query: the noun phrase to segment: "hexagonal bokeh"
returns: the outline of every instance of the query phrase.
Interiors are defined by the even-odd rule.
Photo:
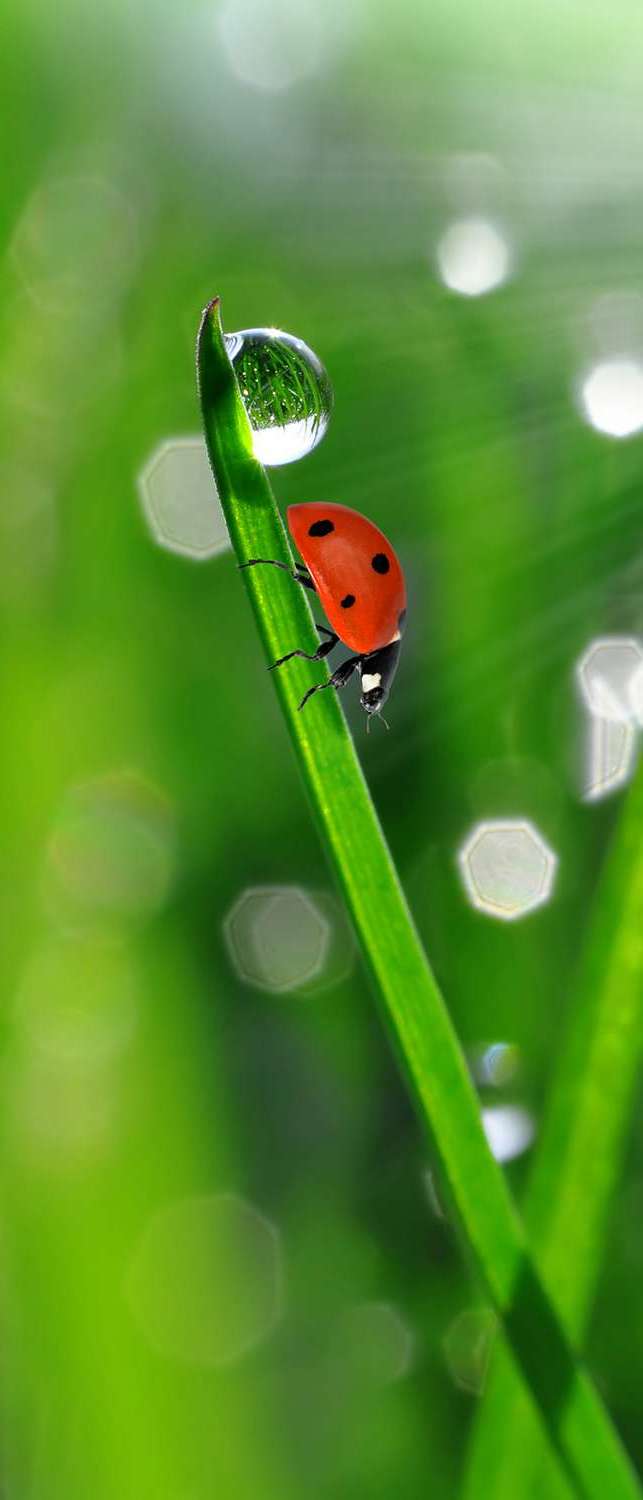
[[[10,244],[10,257],[23,283],[36,304],[49,313],[72,313],[77,318],[79,309],[90,313],[96,302],[104,303],[127,282],[136,264],[138,245],[138,227],[135,205],[115,184],[104,178],[83,173],[45,178],[38,185],[21,213]]]
[[[166,899],[174,871],[176,847],[174,821],[171,808],[161,791],[135,773],[119,771],[68,788],[56,818],[47,849],[46,892],[51,912],[66,925],[87,919],[94,923],[98,915],[144,917],[160,908]]]
[[[311,895],[298,886],[263,886],[245,889],[224,920],[224,933],[232,961],[241,979],[257,988],[276,993],[284,993],[311,985],[320,975],[326,962],[331,941],[331,925]]]
[[[471,903],[486,914],[508,921],[517,919],[545,903],[551,895],[558,859],[529,820],[510,820],[500,819],[482,822],[476,825],[459,851],[458,860],[466,891]]]
[[[459,1314],[450,1325],[443,1339],[443,1347],[448,1370],[455,1385],[473,1395],[480,1396],[484,1389],[492,1342],[497,1320],[491,1309],[482,1307],[468,1309]]]
[[[597,800],[619,789],[630,779],[636,763],[639,717],[639,686],[643,678],[643,645],[634,637],[609,636],[596,638],[587,648],[577,663],[576,672],[580,694],[587,713],[583,777],[583,796],[588,801]]]
[[[138,486],[147,522],[156,542],[166,549],[198,561],[210,558],[230,547],[230,540],[209,462],[204,440],[199,436],[171,437],[156,448],[140,472]]]
[[[283,1273],[279,1232],[250,1202],[232,1192],[183,1198],[171,1203],[150,1220],[134,1253],[127,1281],[128,1299],[137,1322],[150,1344],[167,1357],[192,1365],[215,1367],[235,1363],[269,1336],[283,1310]]]
[[[643,665],[643,646],[635,637],[610,636],[598,638],[591,642],[579,660],[576,669],[578,683],[582,698],[590,713],[601,718],[618,722],[628,722],[634,717],[633,686],[637,672]]]
[[[355,1304],[346,1310],[333,1331],[334,1351],[344,1371],[349,1370],[360,1384],[386,1385],[401,1379],[408,1373],[412,1363],[414,1340],[411,1330],[395,1306],[388,1302],[367,1301]]]
[[[585,729],[586,734],[583,779],[583,796],[586,801],[596,801],[617,791],[629,781],[634,772],[637,760],[638,744],[638,731],[635,723],[591,714]]]

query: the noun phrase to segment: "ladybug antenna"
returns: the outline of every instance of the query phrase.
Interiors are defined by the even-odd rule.
[[[383,723],[387,730],[387,732],[390,728],[389,724],[384,717],[380,714],[380,718],[382,723]]]

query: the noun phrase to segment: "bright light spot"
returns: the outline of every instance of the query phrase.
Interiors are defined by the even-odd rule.
[[[175,835],[170,809],[165,799],[155,788],[131,773],[116,773],[72,788],[64,799],[48,847],[49,893],[62,919],[86,916],[93,921],[97,913],[143,916],[159,909],[167,898],[175,863]]]
[[[497,1322],[492,1310],[485,1308],[468,1309],[458,1315],[451,1324],[443,1340],[443,1348],[448,1369],[452,1379],[459,1388],[473,1395],[480,1396],[484,1389],[492,1342]]]
[[[220,39],[231,70],[241,81],[253,87],[271,92],[280,92],[313,75],[319,69],[324,50],[324,35],[321,8],[312,0],[226,0],[218,16]]]
[[[586,375],[581,383],[580,398],[583,411],[588,423],[601,432],[617,438],[626,438],[643,428],[643,365],[637,360],[620,358],[607,360],[598,363]]]
[[[54,178],[44,182],[33,193],[15,229],[10,246],[11,259],[23,283],[37,305],[47,312],[77,315],[84,307],[89,310],[111,298],[131,276],[137,253],[137,226],[131,205],[114,185],[102,178],[80,175]]]
[[[473,1072],[476,1080],[480,1085],[502,1088],[512,1081],[515,1077],[520,1065],[520,1051],[516,1044],[505,1042],[496,1042],[478,1052],[473,1058]]]
[[[600,717],[592,713],[585,727],[586,740],[583,785],[583,796],[586,801],[597,801],[621,788],[630,780],[636,766],[638,746],[638,734],[635,722],[620,720],[615,717]]]
[[[410,1369],[414,1342],[412,1333],[395,1307],[386,1302],[364,1302],[349,1308],[336,1328],[334,1342],[343,1370],[348,1366],[358,1381],[376,1385],[387,1385],[404,1377]]]
[[[308,893],[296,886],[266,886],[247,889],[239,898],[225,919],[224,931],[231,959],[241,979],[257,988],[276,993],[284,993],[309,985],[319,977],[326,962],[331,940],[331,928],[328,920]]]
[[[620,788],[630,779],[636,763],[638,736],[637,731],[639,683],[643,683],[643,646],[635,637],[601,637],[592,642],[577,664],[576,673],[580,692],[589,715],[585,728],[585,761],[583,773],[583,796],[588,801],[598,800]]]
[[[214,1367],[235,1363],[269,1336],[281,1316],[283,1304],[282,1254],[278,1232],[272,1224],[246,1200],[232,1193],[184,1198],[157,1213],[150,1222],[135,1253],[127,1284],[128,1296],[135,1318],[150,1344],[165,1356],[193,1365]]]
[[[52,941],[34,956],[25,973],[15,1000],[15,1020],[24,1040],[28,1041],[31,1052],[60,1063],[87,1066],[106,1061],[121,1053],[131,1040],[137,1023],[138,1011],[137,989],[129,962],[122,947],[113,941],[100,941],[93,935],[90,939]]]
[[[632,715],[642,729],[643,727],[643,661],[632,675],[629,684],[629,693]]]
[[[491,1150],[496,1160],[502,1163],[507,1162],[524,1153],[532,1143],[535,1133],[535,1124],[531,1115],[525,1110],[517,1106],[504,1105],[483,1108],[481,1114],[484,1131]]]
[[[199,560],[205,560],[230,547],[230,541],[203,439],[198,436],[167,439],[156,448],[139,475],[138,486],[149,527],[156,541],[165,549]]]
[[[494,820],[477,824],[461,848],[458,858],[465,887],[471,903],[485,913],[507,921],[519,918],[545,903],[551,895],[558,859],[529,821]]]
[[[465,218],[452,223],[438,242],[437,257],[441,278],[449,289],[466,296],[475,297],[491,291],[503,283],[509,275],[511,259],[509,245],[502,231],[490,221],[482,218]]]
[[[643,647],[634,637],[599,637],[591,643],[578,662],[576,669],[578,683],[582,697],[591,714],[604,719],[627,724],[633,718],[632,695],[632,684],[635,673],[643,664]]]

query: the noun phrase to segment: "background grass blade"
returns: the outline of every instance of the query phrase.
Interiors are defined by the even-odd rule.
[[[613,1188],[620,1172],[640,1057],[643,1001],[643,841],[643,768],[629,793],[614,836],[595,901],[595,911],[578,980],[571,1019],[525,1201],[525,1219],[539,1267],[573,1342],[583,1339],[599,1273]],[[552,1496],[570,1492],[555,1472],[536,1426],[529,1400],[507,1347],[497,1349],[487,1391],[475,1425],[463,1489],[466,1500],[498,1500],[530,1496],[532,1481],[538,1480],[535,1492]]]
[[[490,1297],[505,1322],[507,1334],[550,1433],[580,1494],[624,1500],[640,1494],[639,1486],[590,1380],[575,1360],[533,1266],[504,1179],[488,1149],[480,1123],[479,1108],[455,1034],[415,930],[338,705],[333,693],[315,701],[305,715],[297,715],[297,703],[312,671],[296,663],[291,671],[277,674],[277,689],[323,842],[343,890],[359,942],[393,1032],[405,1072],[433,1138],[444,1182],[467,1246]],[[252,455],[250,429],[224,343],[217,299],[204,312],[198,340],[198,378],[207,442],[216,483],[238,559],[261,556],[288,560],[288,543],[265,474]],[[270,660],[296,645],[312,648],[315,642],[310,612],[302,593],[284,576],[257,569],[243,575]]]

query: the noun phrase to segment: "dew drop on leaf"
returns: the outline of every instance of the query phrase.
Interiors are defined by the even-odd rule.
[[[275,328],[245,330],[225,335],[226,346],[233,364],[252,429],[255,457],[266,466],[280,466],[304,457],[316,447],[327,430],[333,402],[333,392],[327,372],[313,351],[300,339]]]

